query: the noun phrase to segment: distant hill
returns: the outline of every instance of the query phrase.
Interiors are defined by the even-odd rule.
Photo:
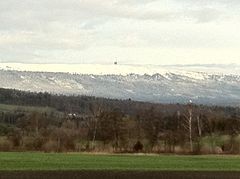
[[[182,65],[169,66],[137,65],[104,65],[84,64],[80,65],[76,64],[69,65],[59,64],[6,64],[2,63],[0,66],[0,87],[4,88],[17,89],[36,92],[48,92],[57,94],[74,95],[85,95],[121,99],[130,99],[138,101],[142,101],[160,103],[186,103],[190,100],[198,104],[229,105],[240,105],[240,67],[237,65]]]

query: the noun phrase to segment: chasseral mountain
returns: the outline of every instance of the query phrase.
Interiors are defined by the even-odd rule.
[[[230,105],[240,105],[240,66],[232,64],[233,65],[185,65],[165,66],[143,65],[111,65],[81,64],[27,64],[5,63],[0,63],[0,87],[5,88],[11,88],[28,91],[46,92],[69,95],[86,95],[111,98],[124,99],[128,99],[161,103],[186,103],[190,100],[197,104]]]

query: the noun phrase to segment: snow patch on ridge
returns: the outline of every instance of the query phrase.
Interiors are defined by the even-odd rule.
[[[0,63],[0,69],[5,70],[27,71],[36,72],[59,72],[75,74],[84,74],[91,75],[91,78],[95,79],[94,75],[121,75],[126,76],[131,74],[142,75],[146,75],[144,74],[150,75],[159,74],[166,78],[170,80],[173,74],[177,75],[194,80],[204,80],[210,77],[208,75],[240,75],[240,66],[209,66],[209,67],[198,65],[200,66],[190,66],[186,65],[178,66],[177,65],[173,66],[148,65],[124,65],[102,64],[33,64],[11,63]]]

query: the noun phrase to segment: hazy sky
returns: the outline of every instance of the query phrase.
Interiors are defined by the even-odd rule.
[[[240,63],[240,0],[0,0],[0,62],[53,63],[111,63],[117,59],[118,63],[141,64],[189,64],[200,63],[204,64],[209,63]]]

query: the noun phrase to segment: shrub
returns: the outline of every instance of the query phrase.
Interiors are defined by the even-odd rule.
[[[58,143],[55,141],[51,140],[47,142],[43,145],[43,150],[46,152],[60,152],[58,147]]]
[[[26,150],[35,150],[34,142],[34,138],[32,137],[24,137],[23,140],[23,149]]]
[[[31,150],[29,151],[37,150],[41,150],[42,147],[44,142],[44,138],[40,136],[35,136],[37,137],[24,137],[23,140],[23,149],[26,150]]]
[[[10,141],[5,137],[1,137],[0,140],[0,151],[11,151],[13,147],[13,145],[11,141]]]
[[[143,144],[139,141],[138,140],[136,144],[135,144],[133,148],[134,152],[138,152],[143,150]]]

